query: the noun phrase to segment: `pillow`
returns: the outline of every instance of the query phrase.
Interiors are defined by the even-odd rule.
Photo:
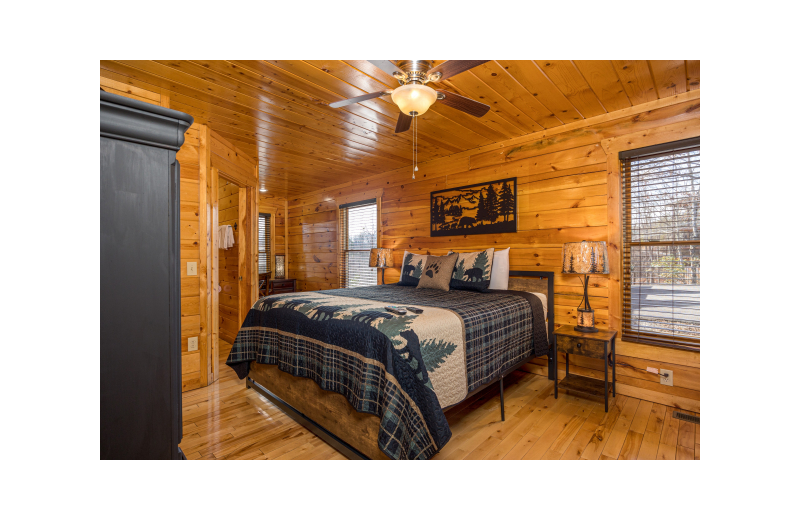
[[[428,256],[423,271],[422,275],[417,286],[418,289],[425,288],[449,291],[451,278],[455,264],[459,255],[453,254],[445,256]]]
[[[456,265],[450,284],[451,288],[456,289],[477,290],[483,292],[487,291],[490,284],[494,252],[494,248],[490,248],[483,251],[471,253],[459,253]]]
[[[493,289],[508,290],[509,276],[509,257],[510,247],[503,250],[495,250],[492,263],[491,279],[490,280],[489,289]]]
[[[406,286],[417,286],[418,284],[428,257],[427,255],[418,255],[405,251],[401,269],[401,277],[397,285]]]

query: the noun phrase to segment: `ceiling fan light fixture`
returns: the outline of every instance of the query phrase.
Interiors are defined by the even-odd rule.
[[[393,101],[400,109],[404,114],[409,115],[418,116],[424,114],[437,99],[437,94],[435,90],[424,85],[416,84],[413,83],[400,86],[392,92],[391,96]]]

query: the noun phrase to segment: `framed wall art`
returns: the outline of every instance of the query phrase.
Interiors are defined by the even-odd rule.
[[[517,232],[517,178],[509,178],[500,180],[441,190],[431,193],[430,237]]]

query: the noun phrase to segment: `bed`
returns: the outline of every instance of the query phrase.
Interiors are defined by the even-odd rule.
[[[553,272],[511,271],[508,291],[443,291],[390,284],[377,286],[268,296],[257,301],[250,310],[240,330],[226,363],[250,386],[350,458],[388,459],[429,459],[449,441],[451,435],[444,411],[493,384],[502,384],[503,377],[538,356],[547,355],[552,375],[553,303]],[[412,306],[424,309],[421,314],[394,315],[385,310],[386,305]]]

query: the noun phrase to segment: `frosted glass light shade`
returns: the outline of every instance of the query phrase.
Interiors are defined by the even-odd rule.
[[[405,115],[410,115],[414,112],[416,113],[412,115],[418,116],[424,114],[437,99],[437,94],[435,90],[427,86],[418,84],[406,84],[394,90],[391,95],[393,101]]]

